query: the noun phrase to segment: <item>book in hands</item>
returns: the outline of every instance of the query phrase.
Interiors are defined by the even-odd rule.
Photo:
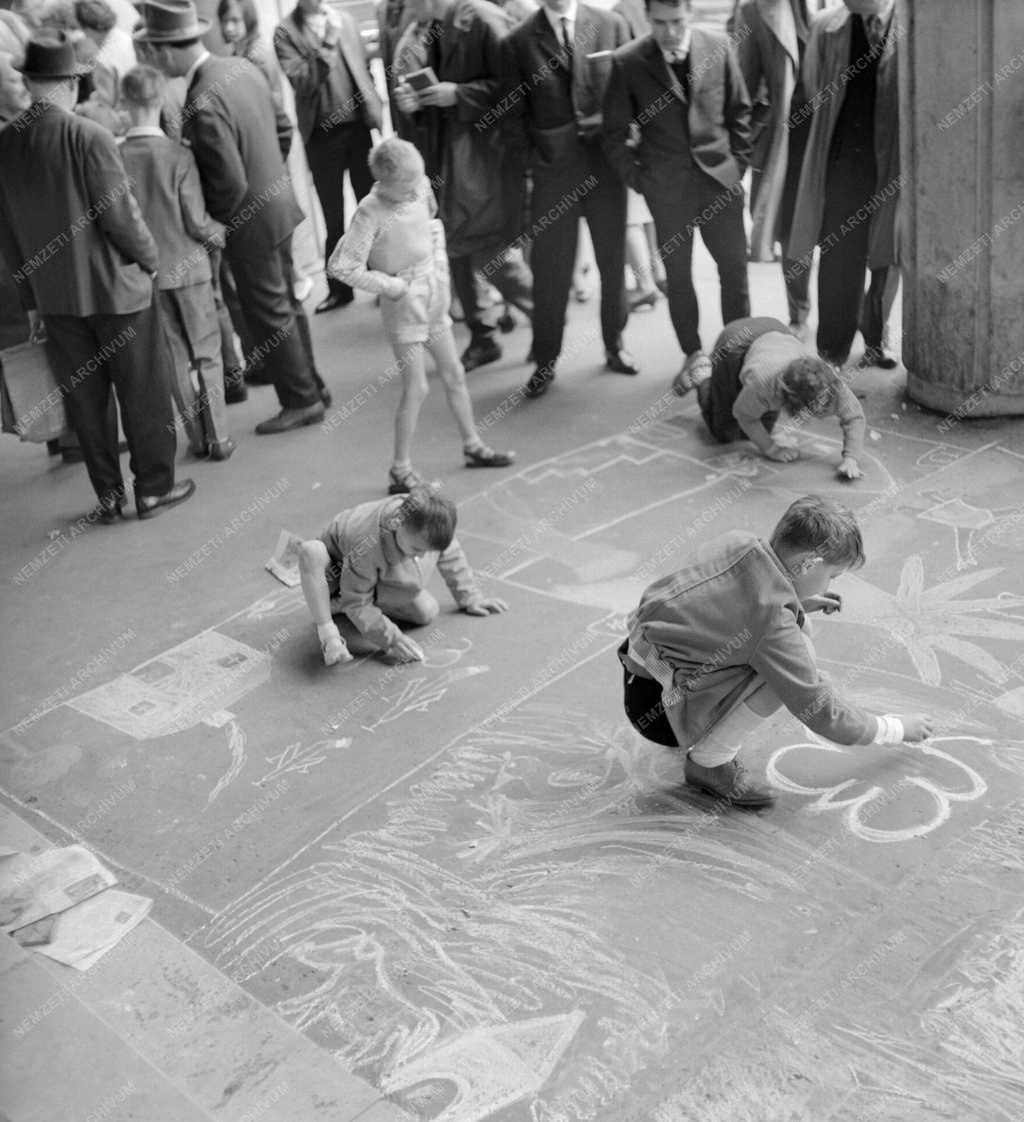
[[[438,84],[438,77],[430,66],[411,72],[404,77],[404,82],[418,92]]]

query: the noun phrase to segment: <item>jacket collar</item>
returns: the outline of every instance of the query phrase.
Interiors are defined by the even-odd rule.
[[[756,9],[763,23],[795,63],[799,66],[799,40],[796,24],[791,5],[788,0],[779,3],[772,0],[756,0]]]

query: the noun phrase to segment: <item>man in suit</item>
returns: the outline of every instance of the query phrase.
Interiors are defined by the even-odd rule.
[[[199,40],[210,24],[198,18],[192,0],[151,0],[144,7],[146,24],[134,37],[148,43],[149,60],[169,77],[185,77],[187,93],[182,113],[182,139],[193,148],[209,214],[227,227],[226,255],[257,351],[272,379],[282,408],[277,415],[255,426],[258,434],[280,433],[322,420],[329,396],[315,368],[305,314],[292,289],[291,234],[303,218],[282,158],[290,145],[291,126],[281,110],[275,108],[270,89],[261,72],[244,58],[213,58]]]
[[[605,140],[608,157],[624,180],[644,195],[654,219],[666,272],[670,317],[685,359],[672,387],[681,395],[710,376],[712,364],[700,345],[698,302],[691,275],[692,238],[697,227],[719,271],[723,323],[750,315],[742,178],[750,157],[750,103],[731,42],[723,33],[690,27],[691,0],[647,0],[651,33],[615,52],[605,103]]]
[[[818,10],[821,0],[736,0],[732,22],[740,68],[753,103],[752,120],[753,157],[750,209],[752,221],[751,260],[775,261],[775,242],[781,242],[783,275],[786,289],[790,329],[805,341],[808,333],[809,297],[809,270],[794,269],[787,248],[804,152],[810,128],[810,115],[802,112],[806,99],[800,77],[809,34],[810,10]]]
[[[140,214],[113,137],[105,128],[74,113],[83,68],[76,61],[73,45],[65,32],[43,32],[29,43],[21,72],[33,103],[0,134],[0,256],[11,271],[34,332],[45,326],[49,358],[99,502],[97,518],[109,524],[120,518],[126,497],[118,453],[117,425],[112,392],[114,387],[131,458],[137,514],[142,519],[189,498],[196,488],[192,480],[174,480],[174,418],[164,370],[154,290],[158,249]]]
[[[815,245],[819,245],[817,347],[822,356],[840,366],[846,361],[859,326],[867,346],[859,365],[893,369],[898,361],[884,350],[885,328],[899,282],[897,232],[901,181],[899,141],[898,37],[893,0],[844,0],[844,6],[824,10],[813,19],[802,74],[807,107],[797,111],[810,116],[810,130],[801,173],[789,249],[793,270],[810,270]],[[865,295],[865,270],[870,270],[870,282]]]
[[[524,388],[526,396],[539,397],[549,389],[562,346],[567,304],[577,246],[579,218],[587,218],[601,281],[601,327],[608,370],[635,375],[639,367],[623,347],[621,334],[628,315],[624,284],[626,209],[626,186],[608,163],[601,146],[602,109],[610,52],[627,41],[629,33],[620,17],[574,0],[547,0],[537,13],[516,27],[505,40],[506,86],[494,113],[508,118],[510,143],[515,157],[530,164],[533,182],[528,233],[533,239],[531,262],[534,284],[533,359],[537,367]]]
[[[496,328],[482,306],[476,272],[481,269],[501,295],[532,318],[532,276],[519,255],[506,252],[520,230],[522,205],[521,176],[508,163],[501,119],[492,120],[502,81],[502,41],[511,24],[498,7],[483,0],[410,0],[426,44],[426,60],[439,81],[419,91],[401,80],[395,89],[395,107],[412,119],[406,136],[419,148],[438,197],[439,213],[444,225],[453,287],[472,338],[461,359],[467,371],[500,359],[503,351],[494,337]]]
[[[370,74],[359,29],[351,16],[318,0],[300,0],[296,8],[275,28],[274,47],[282,68],[294,88],[298,125],[326,224],[325,265],[345,229],[343,181],[346,170],[357,202],[369,191],[373,181],[367,163],[371,142],[371,129],[381,129],[382,105]],[[317,314],[347,305],[355,298],[351,287],[328,276],[328,295],[315,309]]]

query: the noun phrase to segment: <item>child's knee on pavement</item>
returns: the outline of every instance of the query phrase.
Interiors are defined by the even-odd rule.
[[[388,615],[394,615],[404,621],[417,626],[424,626],[432,622],[439,615],[440,607],[435,597],[425,589],[421,589],[413,598],[399,609],[400,615],[393,611],[388,611]]]

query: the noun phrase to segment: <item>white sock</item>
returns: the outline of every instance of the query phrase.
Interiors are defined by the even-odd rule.
[[[745,702],[741,702],[721,721],[710,730],[688,753],[690,759],[696,764],[706,767],[718,767],[735,759],[749,735],[762,724],[765,718],[753,712]]]
[[[352,657],[344,640],[341,636],[336,624],[332,623],[317,625],[317,632],[321,645],[324,664],[330,666],[343,661],[350,661]]]

